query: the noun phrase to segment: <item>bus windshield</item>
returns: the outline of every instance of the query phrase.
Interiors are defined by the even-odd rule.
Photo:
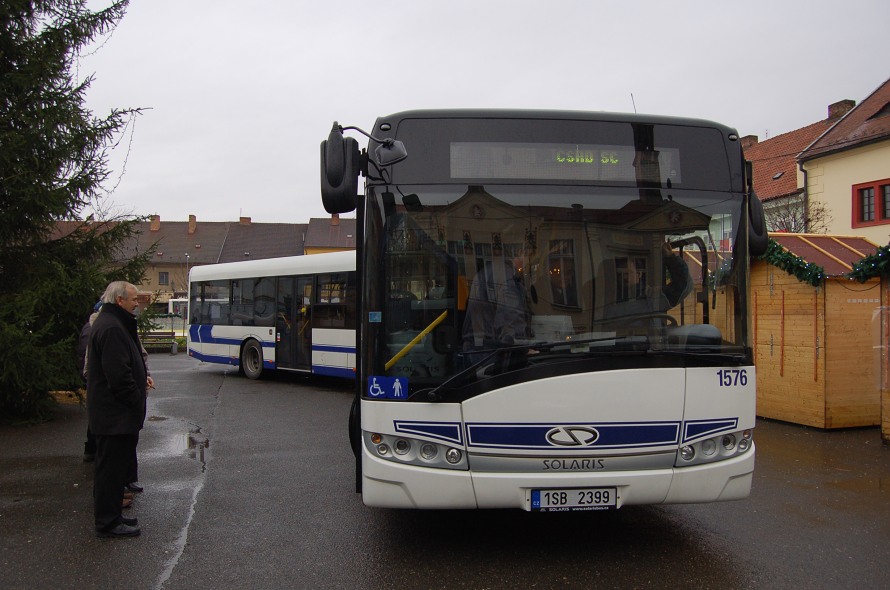
[[[408,378],[413,391],[439,386],[461,372],[460,386],[523,369],[526,379],[552,374],[554,364],[562,371],[590,371],[592,360],[608,358],[625,366],[664,366],[669,355],[684,354],[707,364],[709,357],[744,356],[738,291],[740,278],[732,266],[732,248],[737,236],[742,203],[729,192],[673,189],[657,197],[642,195],[638,189],[539,185],[472,184],[468,185],[391,185],[370,191],[369,221],[382,235],[378,276],[369,278],[368,301],[371,312],[380,311],[380,323],[372,323],[380,350],[378,374]]]

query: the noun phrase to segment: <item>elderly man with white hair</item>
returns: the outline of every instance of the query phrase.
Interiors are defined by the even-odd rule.
[[[94,513],[97,535],[101,537],[132,537],[140,534],[137,519],[122,517],[122,501],[132,457],[146,414],[147,371],[137,330],[135,311],[138,306],[136,286],[124,281],[110,283],[102,297],[102,309],[92,326],[87,355],[87,377],[89,426],[96,439],[96,450],[94,484]]]

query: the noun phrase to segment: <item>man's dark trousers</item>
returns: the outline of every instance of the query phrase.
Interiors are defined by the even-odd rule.
[[[95,463],[94,488],[94,509],[96,530],[101,530],[113,527],[120,522],[124,487],[128,483],[126,479],[131,465],[131,455],[138,435],[96,435],[96,443],[97,447]]]

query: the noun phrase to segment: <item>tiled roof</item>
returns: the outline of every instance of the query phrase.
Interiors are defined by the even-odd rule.
[[[838,236],[818,234],[769,233],[770,237],[786,250],[808,262],[820,266],[824,269],[827,276],[839,276],[849,273],[854,265],[863,258],[876,252],[878,246],[865,238],[853,236]]]
[[[793,194],[802,190],[797,181],[797,156],[802,151],[831,126],[836,120],[826,119],[794,131],[775,136],[750,146],[744,149],[745,158],[752,162],[754,191],[762,201]]]
[[[230,262],[254,259],[262,259],[286,256],[304,255],[303,241],[308,225],[304,224],[272,223],[230,223],[228,233],[219,258],[219,262]]]
[[[121,246],[117,258],[124,260],[146,251],[157,243],[157,248],[151,262],[171,264],[206,264],[299,255],[305,254],[305,246],[313,238],[312,246],[321,249],[355,249],[356,219],[313,219],[311,224],[271,223],[253,223],[247,217],[238,222],[202,222],[191,216],[191,221],[162,221],[156,215],[152,220],[134,224],[137,232],[134,240]],[[84,225],[83,221],[64,221],[55,223],[49,239],[57,239],[65,236]],[[93,227],[105,222],[92,222]]]
[[[138,239],[138,248],[141,253],[157,241],[158,247],[153,261],[167,263],[185,263],[187,259],[192,264],[210,264],[218,262],[229,228],[230,222],[196,222],[193,233],[189,234],[189,222],[172,221],[162,221],[157,231],[151,231],[151,221],[138,224],[140,232]]]
[[[890,78],[839,121],[801,155],[801,160],[805,161],[828,154],[853,148],[866,144],[884,140],[890,140]]]
[[[330,218],[311,218],[307,229],[304,248],[354,249],[356,245],[356,219],[342,219],[338,217]]]
[[[303,240],[308,228],[307,224],[234,222],[162,221],[157,218],[150,222],[140,222],[135,225],[137,233],[134,240],[121,246],[117,257],[123,260],[144,252],[157,243],[157,248],[151,262],[173,264],[205,264],[298,255],[304,254]],[[62,221],[55,224],[49,239],[58,239],[80,228],[86,222],[78,221]],[[92,222],[93,227],[102,222]],[[318,244],[323,248],[327,244]]]

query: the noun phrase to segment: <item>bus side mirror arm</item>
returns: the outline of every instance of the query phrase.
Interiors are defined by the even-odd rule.
[[[343,127],[335,121],[327,140],[321,142],[321,188],[323,205],[329,213],[343,213],[352,211],[357,207],[359,173],[368,176],[369,158],[366,151],[359,152],[356,140],[343,136],[344,130],[356,130],[378,144],[374,151],[375,165],[380,169],[404,160],[408,155],[403,142],[389,138],[379,139],[355,126]]]

